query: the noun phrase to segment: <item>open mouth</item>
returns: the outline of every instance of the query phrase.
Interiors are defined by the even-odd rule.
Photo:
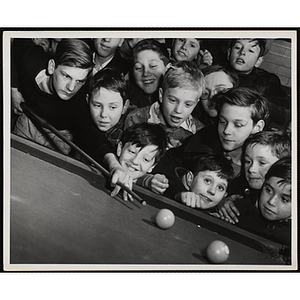
[[[210,198],[205,196],[201,194],[199,194],[200,197],[202,201],[206,202],[207,203],[211,203],[212,201]]]
[[[183,57],[187,57],[186,53],[181,51],[177,51],[178,56]]]
[[[155,81],[155,79],[149,79],[141,81],[144,83],[142,84],[148,85],[153,84]]]
[[[239,58],[237,60],[236,58],[236,63],[239,64],[244,64],[245,62],[243,59]]]
[[[171,122],[177,124],[181,122],[182,122],[182,118],[174,116],[170,116],[170,118]]]

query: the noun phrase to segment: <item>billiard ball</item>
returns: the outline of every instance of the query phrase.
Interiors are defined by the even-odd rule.
[[[155,216],[155,222],[159,228],[163,229],[167,229],[173,226],[173,225],[175,221],[175,217],[172,211],[168,209],[160,209]]]
[[[208,259],[211,263],[219,264],[223,263],[228,259],[229,255],[229,247],[223,242],[219,240],[215,240],[208,245],[206,249],[206,255]]]

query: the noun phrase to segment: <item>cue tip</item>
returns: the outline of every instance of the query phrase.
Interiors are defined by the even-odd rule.
[[[145,200],[144,200],[140,203],[144,206],[146,206],[146,204],[147,204]]]

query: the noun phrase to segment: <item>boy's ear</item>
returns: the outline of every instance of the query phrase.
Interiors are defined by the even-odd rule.
[[[261,58],[260,56],[255,64],[255,67],[258,68],[260,66],[264,59],[264,56],[261,56]]]
[[[190,188],[194,179],[194,176],[192,172],[190,171],[188,171],[182,178],[182,182],[186,189],[189,190],[190,190]]]
[[[52,75],[55,69],[55,63],[54,59],[50,59],[48,62],[47,70],[50,75]]]
[[[251,132],[253,134],[259,132],[263,130],[265,125],[265,121],[263,120],[259,120],[256,124]]]
[[[122,142],[120,142],[122,141],[118,142],[116,152],[117,156],[120,157],[121,156],[122,148]]]
[[[163,96],[163,90],[160,86],[159,91],[159,100],[160,104],[162,104]]]
[[[130,104],[130,103],[129,99],[127,99],[124,104],[122,112],[122,114],[125,114]]]

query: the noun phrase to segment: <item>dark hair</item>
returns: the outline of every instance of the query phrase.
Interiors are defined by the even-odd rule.
[[[273,155],[280,159],[285,157],[289,157],[291,154],[291,138],[290,133],[289,131],[273,130],[271,131],[263,131],[252,134],[246,139],[243,146],[244,150],[245,150],[247,146],[252,145],[260,145],[269,146]]]
[[[155,159],[156,164],[165,153],[167,146],[167,135],[165,131],[162,126],[158,124],[148,123],[137,123],[127,128],[122,136],[121,141],[124,146],[128,142],[139,147],[143,148],[150,145],[154,145],[157,146],[158,153]]]
[[[218,113],[219,114],[222,107],[224,103],[231,105],[231,106],[250,107],[252,111],[251,112],[251,117],[255,125],[260,119],[265,121],[269,118],[269,113],[268,100],[261,94],[257,92],[250,88],[244,87],[236,87],[228,90],[224,92],[219,93],[214,96],[214,99]]]
[[[259,57],[263,56],[267,53],[264,52],[266,51],[267,39],[253,38],[254,39],[248,38],[251,42],[256,42],[260,49]],[[229,46],[232,50],[232,48],[237,42],[237,41],[245,39],[247,40],[247,38],[238,38],[230,40],[230,44]]]
[[[160,58],[164,63],[165,67],[169,62],[170,58],[169,57],[169,53],[167,49],[163,44],[159,42],[154,39],[143,39],[134,46],[133,50],[132,55],[134,59],[136,58],[138,53],[145,50],[152,50],[155,52],[157,52]]]
[[[279,160],[272,165],[266,174],[265,178],[265,182],[272,177],[276,177],[281,178],[283,179],[279,182],[282,183],[287,184],[291,184],[291,157],[286,157]]]
[[[123,103],[128,99],[127,94],[127,86],[125,78],[119,73],[109,68],[104,68],[96,73],[91,79],[90,83],[89,84],[89,94],[91,95],[102,88],[104,88],[110,91],[116,92],[120,94],[123,100]]]
[[[190,89],[197,90],[199,94],[203,91],[204,87],[204,77],[197,63],[192,61],[179,61],[181,62],[176,62],[172,64],[166,72],[163,78],[162,88],[165,92],[167,88],[177,88],[177,87]]]
[[[83,69],[92,69],[93,65],[94,65],[92,52],[89,46],[83,41],[79,39],[63,39],[58,43],[55,54],[54,59],[56,65],[62,65],[71,67],[75,67]]]
[[[230,80],[233,85],[233,87],[237,87],[239,83],[239,78],[237,74],[234,69],[221,65],[210,65],[212,66],[208,66],[202,69],[202,74],[203,72],[204,77],[210,74],[218,72],[223,72],[228,76]]]
[[[202,156],[197,159],[196,164],[193,170],[194,177],[195,175],[196,177],[198,173],[204,171],[213,171],[217,172],[218,176],[223,179],[227,180],[229,184],[230,183],[234,176],[234,171],[230,161],[221,154],[207,154],[203,156]]]

